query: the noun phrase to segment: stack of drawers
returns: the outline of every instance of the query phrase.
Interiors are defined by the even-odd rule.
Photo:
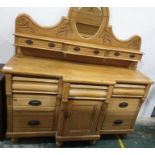
[[[140,106],[141,106],[142,100],[141,100],[145,93],[146,87],[145,85],[127,84],[123,84],[119,83],[117,84],[116,84],[113,90],[112,98],[108,104],[105,117],[102,128],[101,132],[104,133],[123,133],[133,131],[135,122]]]
[[[32,132],[35,137],[35,133],[41,133],[45,136],[47,135],[51,135],[53,130],[54,130],[55,112],[56,104],[57,100],[58,84],[58,80],[56,79],[46,79],[40,78],[20,77],[14,76],[12,80],[13,80],[12,84],[13,100],[13,132],[18,133],[31,134]]]
[[[105,132],[110,133],[115,133],[115,132],[119,133],[119,132],[121,133],[126,130],[132,130],[134,126],[135,120],[141,104],[140,103],[140,99],[121,98],[120,98],[115,98],[117,99],[112,99],[108,106],[102,129],[104,133]]]

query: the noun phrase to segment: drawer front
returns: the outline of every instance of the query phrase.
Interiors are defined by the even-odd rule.
[[[141,60],[142,55],[140,54],[132,53],[128,53],[117,51],[109,51],[108,57],[119,58],[124,59],[122,58],[126,59],[137,60]]]
[[[107,91],[108,87],[106,86],[99,86],[89,85],[85,85],[71,84],[69,93],[69,97],[72,98],[93,98],[100,99],[100,98],[102,99],[106,97],[107,93]]]
[[[38,39],[24,38],[21,37],[17,38],[16,44],[20,46],[26,46],[26,47],[28,46],[34,48],[39,48],[37,47],[42,48],[54,50],[61,50],[62,48],[62,43],[51,41],[37,40]]]
[[[23,93],[21,92],[30,93],[41,93],[52,94],[56,94],[58,90],[58,80],[54,79],[53,80],[49,79],[36,78],[22,77],[15,77],[17,76],[13,77],[13,81],[12,88],[14,93],[20,92]]]
[[[145,93],[146,86],[144,85],[124,84],[119,83],[117,84],[116,84],[113,90],[113,92],[112,96],[115,97],[120,97],[118,96],[123,97],[131,97],[129,96],[134,97],[143,97]]]
[[[134,125],[135,117],[130,117],[123,115],[113,115],[107,114],[104,121],[102,128],[102,130],[117,130],[128,129],[132,129]]]
[[[109,114],[113,114],[118,113],[119,115],[119,113],[123,114],[127,116],[134,116],[138,111],[141,104],[140,103],[140,99],[135,99],[119,98],[121,99],[114,98],[116,99],[112,99],[108,104],[107,111]]]
[[[67,52],[75,54],[87,55],[86,56],[88,55],[89,56],[95,56],[104,57],[105,51],[100,49],[86,48],[87,47],[76,46],[68,45],[67,50]]]
[[[30,112],[18,111],[14,111],[13,114],[13,131],[20,131],[20,128],[22,132],[24,129],[25,133],[27,130],[27,132],[32,131],[37,131],[35,132],[42,130],[42,128],[48,128],[52,129],[53,127],[54,116],[54,112]]]
[[[32,95],[18,94],[14,94],[13,97],[13,102],[14,110],[20,109],[24,109],[26,108],[31,110],[35,110],[35,109],[37,110],[41,108],[45,108],[45,109],[49,110],[53,109],[50,107],[55,107],[56,105],[56,95]]]

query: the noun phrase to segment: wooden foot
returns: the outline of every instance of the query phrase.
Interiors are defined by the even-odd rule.
[[[90,140],[90,144],[92,144],[92,145],[96,143],[96,140],[92,140],[91,142]]]
[[[16,138],[11,138],[12,143],[17,143],[18,141],[18,139]]]
[[[63,146],[63,142],[60,142],[56,141],[56,145],[59,147],[62,147]]]

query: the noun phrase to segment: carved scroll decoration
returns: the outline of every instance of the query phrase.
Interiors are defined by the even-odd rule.
[[[133,49],[139,49],[140,47],[141,42],[140,38],[136,38],[132,40],[130,44],[129,42],[128,48]]]
[[[26,16],[20,16],[16,24],[16,27],[20,30],[24,30],[25,32],[25,30],[33,33],[34,31],[35,30],[31,27],[29,22],[27,18],[24,17]]]
[[[114,32],[113,34],[112,27],[110,26],[108,26],[109,14],[108,8],[102,10],[105,11],[102,13],[106,16],[103,17],[103,22],[101,26],[101,28],[97,33],[95,37],[94,36],[88,40],[85,40],[87,39],[81,37],[77,32],[75,18],[77,12],[76,8],[71,8],[69,14],[67,18],[62,18],[60,22],[56,26],[50,27],[45,27],[41,26],[32,20],[29,15],[23,14],[17,17],[16,24],[16,33],[31,34],[36,35],[40,35],[50,37],[62,38],[76,41],[87,42],[100,45],[111,46],[121,48],[125,48],[139,50],[140,48],[141,42],[141,38],[138,36],[134,36],[127,40],[121,40],[115,37]],[[92,7],[91,10],[92,11],[93,11]]]
[[[109,28],[106,28],[105,30],[100,36],[102,39],[104,45],[111,45],[112,43],[112,39],[111,32]]]
[[[69,19],[65,19],[64,21],[60,26],[57,33],[56,34],[57,37],[66,37],[69,32],[72,33],[73,33],[73,31],[71,27],[71,24]]]

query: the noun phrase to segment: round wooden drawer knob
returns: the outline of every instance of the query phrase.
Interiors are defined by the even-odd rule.
[[[33,44],[33,41],[31,39],[27,39],[25,42],[26,44],[31,45]]]
[[[116,56],[120,56],[120,53],[119,52],[115,52],[114,55]]]
[[[131,58],[135,58],[135,54],[131,54],[130,57]]]
[[[75,46],[74,51],[79,52],[80,51],[80,47],[76,47]]]
[[[50,47],[55,47],[57,45],[55,43],[51,42],[47,45]]]
[[[94,50],[94,54],[96,55],[100,53],[100,51],[98,50]]]

